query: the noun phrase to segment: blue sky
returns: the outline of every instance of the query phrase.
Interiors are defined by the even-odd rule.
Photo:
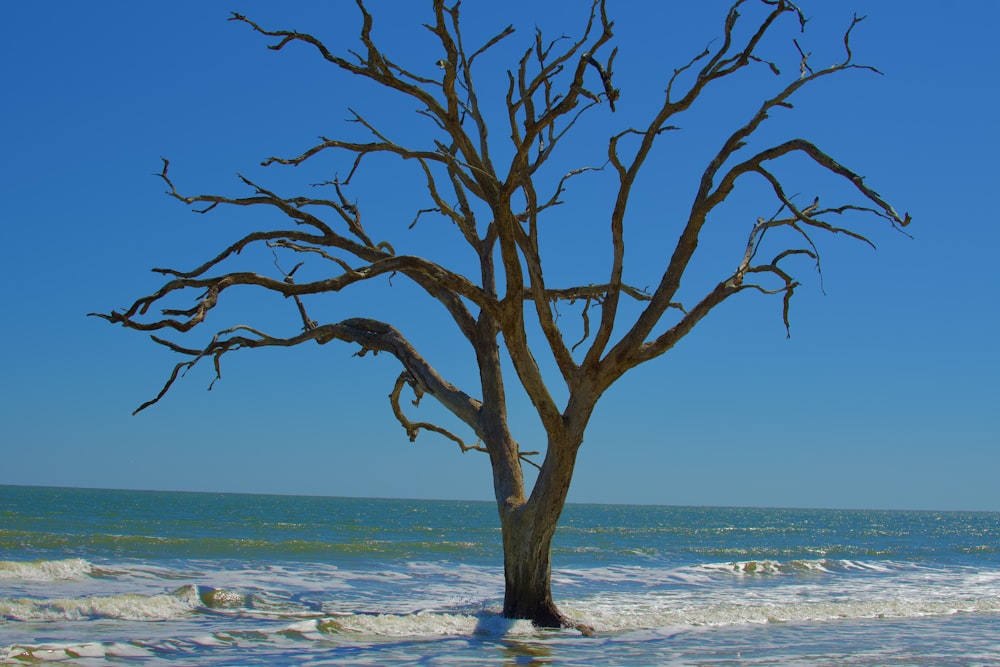
[[[295,155],[320,136],[349,137],[348,106],[399,137],[424,137],[420,116],[324,65],[305,47],[273,54],[260,36],[226,18],[233,9],[272,27],[311,31],[341,49],[356,48],[354,3],[179,2],[14,3],[4,7],[0,116],[4,133],[0,209],[3,226],[3,371],[0,383],[0,483],[393,497],[491,498],[488,459],[427,434],[409,444],[385,399],[398,370],[391,359],[354,358],[348,345],[232,356],[211,392],[208,368],[190,373],[162,403],[133,418],[131,410],[156,393],[176,359],[141,334],[117,329],[85,313],[123,307],[157,287],[153,266],[191,267],[208,258],[259,220],[252,215],[196,216],[163,194],[159,156],[167,156],[182,191],[241,195],[238,171],[275,187],[307,188],[308,173],[257,166],[269,154]],[[994,275],[1000,236],[994,199],[1000,132],[996,118],[1000,57],[993,44],[1000,3],[966,2],[960,12],[935,1],[801,3],[811,22],[800,40],[818,67],[841,56],[841,34],[855,12],[868,15],[852,39],[856,61],[877,66],[885,76],[854,71],[816,85],[770,122],[766,138],[805,136],[864,175],[898,210],[912,213],[911,239],[871,220],[860,221],[878,250],[841,238],[822,239],[823,282],[805,265],[792,310],[792,337],[786,340],[778,300],[748,296],[727,302],[666,356],[635,371],[604,396],[582,449],[570,501],[673,504],[1000,510],[999,308]],[[597,111],[567,152],[568,165],[600,164],[607,136],[651,114],[670,74],[720,34],[727,3],[611,3],[620,53],[614,70],[622,95],[618,112]],[[682,211],[709,150],[779,82],[762,66],[741,81],[712,93],[670,138],[631,210],[630,279],[641,285],[656,281],[677,210]],[[379,162],[351,193],[364,208],[369,232],[412,251],[461,262],[461,251],[429,217],[407,232],[414,211],[427,205],[411,166]],[[547,35],[578,34],[584,12],[539,2],[463,6],[470,41],[484,40],[512,22],[519,31],[485,63],[482,94],[502,100],[502,74],[540,26]],[[386,310],[436,365],[470,390],[469,355],[429,314],[436,311],[398,281],[380,291],[376,306],[348,295],[323,305],[333,319]],[[575,180],[551,222],[553,237],[573,237],[555,246],[549,275],[585,280],[586,269],[600,265],[602,176]],[[412,27],[428,19],[417,2],[376,9],[376,34],[398,58],[431,76],[438,51]],[[735,227],[775,208],[748,189],[721,220],[690,280],[719,281],[714,262],[746,233]],[[296,325],[288,304],[242,299],[240,316],[278,328]],[[513,397],[514,434],[529,450],[540,434],[523,400]],[[786,174],[801,181],[803,197],[841,190],[789,163]],[[766,46],[795,75],[789,31]],[[260,255],[255,270],[273,271],[270,256]],[[426,403],[421,418],[438,414]]]

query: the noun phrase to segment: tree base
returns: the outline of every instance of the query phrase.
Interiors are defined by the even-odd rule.
[[[593,628],[585,624],[576,622],[563,614],[551,600],[534,605],[529,609],[522,608],[515,605],[505,605],[504,615],[507,619],[530,620],[535,627],[547,629],[575,629],[585,636],[592,637],[596,634]]]

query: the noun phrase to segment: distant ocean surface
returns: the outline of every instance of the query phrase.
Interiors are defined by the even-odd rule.
[[[1000,665],[1000,513],[801,510],[592,505],[570,505],[565,510],[554,548],[554,595],[566,613],[598,630],[592,639],[573,631],[545,631],[501,618],[503,582],[498,521],[493,503],[67,489],[0,486],[0,664],[56,661],[73,665],[776,665]]]

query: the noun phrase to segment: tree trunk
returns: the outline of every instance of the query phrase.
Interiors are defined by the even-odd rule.
[[[526,498],[519,445],[511,436],[507,422],[506,403],[497,341],[498,329],[488,320],[480,323],[482,337],[487,342],[476,345],[484,395],[478,428],[491,459],[494,487],[502,533],[505,579],[504,617],[529,620],[539,627],[574,627],[589,635],[590,628],[572,622],[560,612],[553,601],[551,589],[551,544],[567,497],[578,448],[582,442],[583,427],[593,407],[593,402],[570,401],[573,412],[569,430],[564,422],[546,424],[548,432],[546,452],[530,497]]]
[[[504,555],[505,587],[504,612],[505,617],[531,620],[536,626],[549,628],[572,627],[586,634],[593,632],[589,627],[572,621],[562,613],[554,603],[551,590],[551,546],[568,493],[578,447],[582,438],[566,437],[550,438],[546,455],[530,498],[525,502],[515,504],[499,503]]]
[[[564,627],[573,625],[556,607],[551,595],[551,545],[560,511],[556,511],[541,515],[524,507],[501,512],[501,520],[504,556],[505,584],[504,617],[530,620],[538,627]]]

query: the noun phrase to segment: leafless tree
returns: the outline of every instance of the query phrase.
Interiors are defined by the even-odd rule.
[[[547,41],[537,30],[507,73],[504,103],[482,108],[474,76],[486,54],[515,34],[510,26],[472,48],[463,41],[458,3],[432,0],[428,28],[439,50],[417,66],[395,63],[374,37],[374,20],[364,0],[356,0],[360,15],[359,49],[339,52],[308,33],[269,29],[238,13],[232,19],[271,39],[270,50],[304,44],[333,67],[396,94],[429,120],[426,136],[416,145],[402,145],[357,112],[351,118],[369,133],[369,141],[355,142],[325,138],[295,157],[271,157],[262,164],[301,165],[321,154],[343,155],[345,176],[324,184],[330,198],[281,195],[245,177],[247,196],[186,195],[176,189],[164,158],[160,174],[171,196],[205,214],[219,207],[264,207],[284,214],[290,228],[253,230],[192,270],[153,269],[165,277],[162,287],[125,310],[96,315],[134,330],[181,334],[201,325],[231,287],[251,286],[289,299],[297,332],[278,336],[257,325],[241,324],[215,332],[208,344],[191,347],[155,334],[152,340],[182,355],[159,394],[136,411],[157,403],[188,368],[210,359],[218,376],[221,359],[234,350],[343,341],[367,352],[392,354],[402,368],[390,395],[391,409],[411,440],[427,430],[489,456],[502,532],[506,589],[503,614],[545,626],[573,625],[552,601],[550,547],[567,494],[586,427],[601,395],[628,371],[667,352],[716,306],[745,290],[781,297],[786,327],[790,300],[799,283],[793,273],[796,257],[819,265],[818,236],[838,233],[871,243],[855,222],[877,217],[896,229],[909,224],[863,178],[806,139],[794,139],[761,148],[750,148],[770,114],[816,80],[853,69],[874,69],[854,63],[850,35],[861,19],[855,17],[843,35],[843,59],[815,70],[797,40],[790,40],[791,72],[786,74],[760,54],[762,41],[784,20],[806,25],[802,12],[788,0],[738,0],[729,10],[719,37],[678,69],[648,75],[664,92],[661,106],[650,111],[647,123],[600,136],[576,132],[584,115],[613,113],[621,95],[615,85],[613,35],[604,0],[594,0],[580,37]],[[679,116],[717,82],[759,68],[771,69],[780,85],[723,142],[709,162],[694,168],[701,175],[684,219],[675,227],[676,245],[665,253],[658,284],[642,289],[623,282],[628,205],[641,172]],[[608,224],[607,270],[585,285],[553,285],[547,282],[539,239],[541,219],[562,201],[567,183],[591,168],[575,167],[556,180],[543,177],[541,169],[568,141],[596,143],[607,162],[598,168],[614,182],[606,211],[593,212]],[[401,332],[400,324],[359,317],[324,323],[312,319],[309,304],[314,295],[329,295],[387,276],[403,276],[441,304],[478,362],[479,386],[460,388],[441,375]],[[395,156],[414,165],[416,178],[426,189],[429,204],[415,216],[435,213],[450,222],[457,247],[469,247],[479,263],[470,276],[419,256],[400,254],[363,225],[361,206],[347,197],[352,178],[375,155]],[[730,265],[695,303],[681,304],[677,292],[708,220],[745,176],[761,179],[775,199],[769,211],[749,215]],[[853,199],[824,205],[818,197],[796,198],[771,166],[793,155],[847,183]],[[512,433],[502,367],[509,360],[545,431],[546,441],[539,452],[524,452]],[[410,420],[403,409],[403,391],[434,398],[478,439],[469,443],[451,427]],[[302,260],[287,272],[269,262],[262,273],[226,270],[236,254],[260,245]],[[327,267],[325,278],[298,283],[295,272],[307,260]],[[557,317],[559,303],[577,302],[583,319]],[[191,292],[196,296],[188,309],[169,308],[168,299]],[[526,488],[522,465],[538,467],[534,486]],[[539,359],[552,359],[555,377],[546,377]],[[512,155],[499,169],[492,154]]]

